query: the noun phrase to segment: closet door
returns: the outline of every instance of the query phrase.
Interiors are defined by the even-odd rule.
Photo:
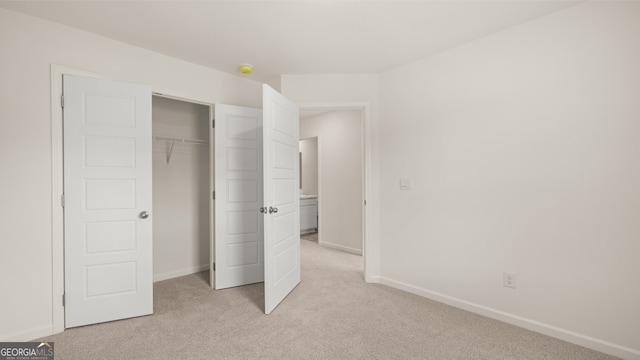
[[[297,106],[267,85],[263,86],[263,110],[264,188],[264,202],[267,209],[264,222],[265,274],[265,313],[269,314],[300,282],[300,215],[299,192],[299,111]]]
[[[152,220],[148,212],[152,209],[151,90],[147,86],[64,75],[64,187],[65,275],[65,328],[151,314],[153,310],[152,242]]]
[[[228,105],[215,105],[215,231],[215,289],[221,289],[260,282],[264,281],[263,238],[263,216],[260,212],[263,197],[262,180],[262,110]]]

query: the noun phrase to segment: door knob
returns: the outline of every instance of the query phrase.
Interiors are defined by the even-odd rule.
[[[146,211],[142,211],[141,213],[140,211],[139,217],[143,219],[145,219],[149,217],[149,213]]]
[[[276,213],[278,212],[278,208],[270,207],[269,206],[269,211],[270,215],[272,213]]]

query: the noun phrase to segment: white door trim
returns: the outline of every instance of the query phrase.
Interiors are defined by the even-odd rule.
[[[319,103],[298,103],[300,110],[310,110],[314,109],[323,110],[361,110],[363,113],[363,129],[362,133],[364,162],[363,181],[363,197],[367,204],[363,208],[363,250],[362,254],[364,259],[364,280],[369,283],[378,283],[380,271],[379,242],[379,235],[378,230],[374,225],[375,214],[379,213],[379,208],[376,195],[378,191],[376,182],[372,181],[372,124],[370,104],[365,102],[323,102]],[[321,139],[318,136],[318,147],[320,148]],[[320,217],[319,221],[323,221]]]
[[[51,64],[50,70],[51,82],[51,125],[52,133],[51,137],[52,155],[51,181],[52,187],[51,214],[51,232],[52,296],[51,300],[52,308],[52,334],[61,333],[65,329],[64,308],[62,304],[62,299],[64,292],[64,213],[61,204],[61,199],[63,192],[63,113],[61,105],[61,99],[63,92],[62,79],[63,75],[70,75],[100,78],[107,78],[102,75],[88,71],[55,64]],[[152,86],[152,95],[160,96],[211,106],[216,102],[203,99],[193,99],[188,95],[175,92],[171,90],[163,89]],[[127,81],[127,79],[111,79],[118,81]]]
[[[72,75],[99,78],[104,78],[94,73],[53,64],[51,64],[51,82],[52,160],[52,254],[52,316],[53,334],[64,331],[64,308],[62,304],[62,299],[64,292],[64,216],[61,200],[63,192],[63,128],[62,124],[63,114],[61,103],[63,91],[62,75]]]

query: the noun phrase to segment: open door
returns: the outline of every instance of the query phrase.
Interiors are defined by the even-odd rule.
[[[215,129],[213,137],[215,142],[215,264],[211,267],[215,275],[215,289],[222,289],[265,281],[265,313],[269,314],[293,289],[300,281],[300,247],[298,147],[298,107],[265,84],[263,91],[263,110],[221,104],[215,106]]]
[[[147,86],[74,76],[63,76],[64,94],[64,171],[65,291],[65,328],[73,327],[150,314],[153,310],[152,233],[152,176],[151,89]]]
[[[263,242],[263,216],[259,211],[262,206],[263,193],[262,182],[263,171],[262,166],[262,110],[228,105],[215,105],[215,209],[215,290],[261,282],[264,280]]]
[[[299,111],[296,105],[265,84],[263,88],[263,140],[264,162],[264,196],[265,212],[264,221],[265,303],[265,313],[269,314],[300,282],[300,219],[299,192]]]

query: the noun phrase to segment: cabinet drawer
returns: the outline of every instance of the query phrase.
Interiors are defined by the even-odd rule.
[[[313,205],[317,205],[317,199],[300,199],[300,206]]]

